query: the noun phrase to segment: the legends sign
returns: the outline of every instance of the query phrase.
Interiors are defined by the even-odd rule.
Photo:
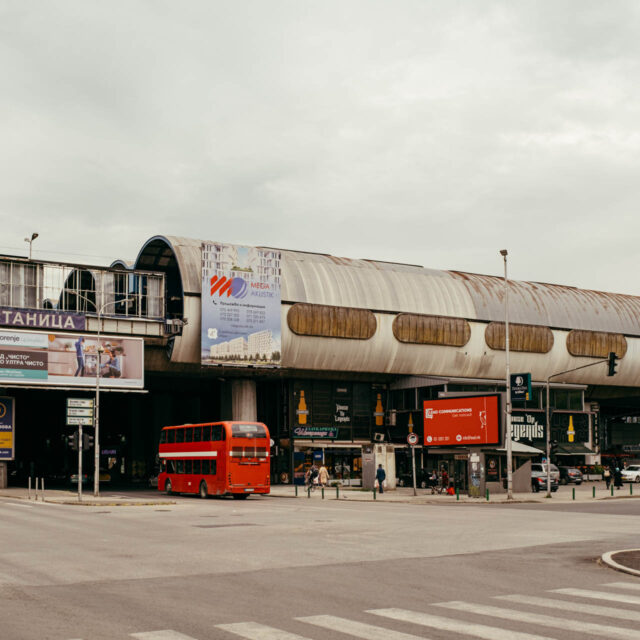
[[[294,437],[297,438],[326,439],[336,439],[338,435],[338,428],[334,427],[304,426],[298,426],[293,429]]]

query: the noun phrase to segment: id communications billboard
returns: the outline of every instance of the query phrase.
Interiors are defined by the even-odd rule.
[[[478,396],[458,397],[425,401],[423,409],[424,427],[424,446],[452,446],[497,445],[501,444],[501,421],[500,398],[499,394]]]

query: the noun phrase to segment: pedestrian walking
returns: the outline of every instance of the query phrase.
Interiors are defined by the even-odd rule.
[[[319,480],[319,484],[323,487],[327,486],[329,479],[329,474],[327,469],[325,465],[323,464],[322,464],[319,470],[318,474]]]
[[[380,463],[376,472],[376,480],[378,485],[379,493],[383,495],[383,489],[386,478],[386,474],[381,464]]]
[[[442,468],[441,473],[441,477],[442,487],[445,491],[448,489],[449,483],[449,478],[447,470],[443,467]]]
[[[611,471],[609,467],[610,466],[605,466],[603,473],[603,475],[606,485],[607,490],[611,489],[610,488],[611,480]]]
[[[622,475],[620,470],[617,466],[614,473],[614,484],[617,490],[621,488],[623,484],[622,479]]]

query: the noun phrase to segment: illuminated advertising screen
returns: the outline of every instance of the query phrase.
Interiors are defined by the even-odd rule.
[[[496,445],[501,443],[500,432],[500,397],[497,393],[492,395],[459,397],[425,401],[423,409],[424,427],[424,446],[451,446]]]

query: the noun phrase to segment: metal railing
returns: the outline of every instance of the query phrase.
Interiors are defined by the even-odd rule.
[[[107,315],[124,318],[165,319],[165,275],[155,272],[122,270],[21,260],[0,257],[0,307],[40,310],[55,310],[93,315],[106,305],[112,305],[112,311]]]

